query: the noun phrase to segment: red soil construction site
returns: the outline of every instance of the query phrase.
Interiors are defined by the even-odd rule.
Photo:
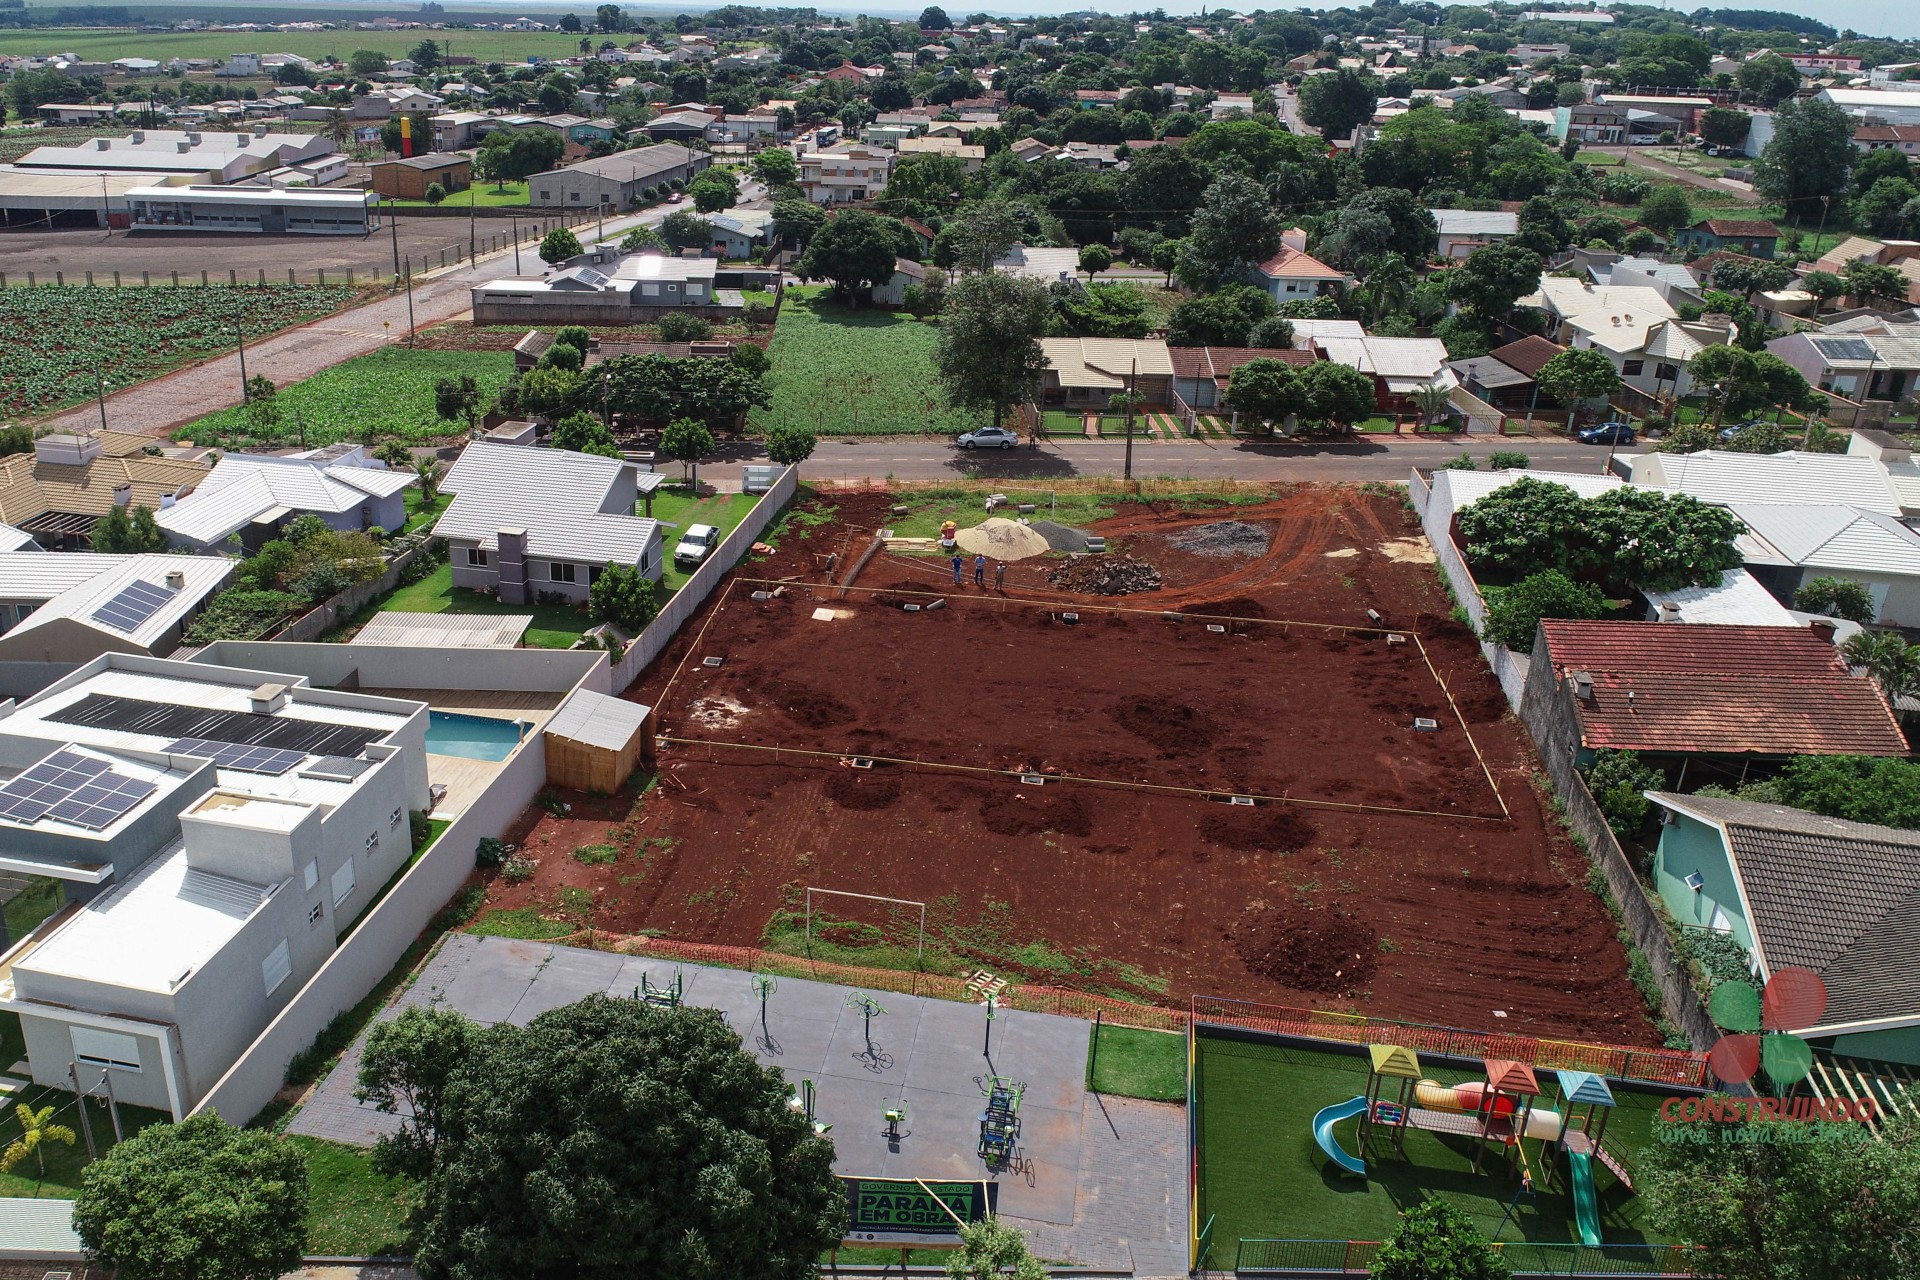
[[[656,706],[663,746],[660,787],[628,815],[628,801],[579,798],[569,819],[543,818],[520,834],[542,865],[531,883],[491,886],[490,906],[542,905],[562,883],[602,889],[601,928],[747,946],[809,886],[938,903],[955,925],[992,915],[997,935],[1095,961],[1080,973],[1020,972],[1018,952],[980,958],[1010,977],[1114,991],[1117,967],[1153,976],[1168,1001],[1197,992],[1543,1036],[1656,1044],[1606,906],[1584,887],[1587,863],[1542,812],[1530,744],[1448,602],[1414,520],[1397,494],[1300,486],[1260,505],[1177,510],[1129,503],[1093,531],[1163,572],[1160,590],[1115,598],[1068,596],[1045,586],[1046,561],[1011,566],[1006,597],[952,584],[943,562],[880,554],[843,600],[822,586],[826,553],[857,551],[888,518],[887,494],[827,494],[835,522],[795,531],[770,560],[743,566],[735,577],[789,582],[780,597],[756,603],[745,580],[725,588],[627,695]],[[1222,559],[1186,553],[1167,539],[1224,519],[1261,525],[1271,536],[1265,552]],[[636,853],[610,866],[583,866],[564,851],[610,838],[613,822]],[[948,606],[909,614],[900,605],[945,593]],[[1409,642],[1388,644],[1368,609]],[[1251,809],[1223,802],[1230,793],[1262,797]],[[850,755],[879,759],[872,770],[848,768]],[[1018,779],[1024,771],[1055,775],[1040,787]]]

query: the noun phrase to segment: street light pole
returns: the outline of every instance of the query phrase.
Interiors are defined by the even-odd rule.
[[[415,325],[414,310],[411,283],[411,264],[409,259],[405,265],[405,283],[408,313],[409,317],[409,348],[413,347],[415,339]]]
[[[240,368],[240,375],[243,386],[243,403],[251,402],[248,392],[248,379],[245,362],[244,335],[240,321],[236,319],[235,328]]]
[[[477,191],[470,178],[469,183],[469,264],[475,256],[476,246]]]
[[[104,396],[107,382],[96,368],[97,395],[101,428],[103,434],[107,429],[107,421]]]
[[[516,276],[520,273],[521,268],[520,259],[520,238],[518,234],[517,214],[510,216],[512,227],[512,235],[514,247],[514,268]]]
[[[390,194],[387,198],[387,208],[389,223],[391,230],[393,260],[396,279],[401,275],[400,255],[397,237],[397,210],[393,198]]]

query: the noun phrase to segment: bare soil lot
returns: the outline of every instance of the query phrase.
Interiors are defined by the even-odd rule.
[[[741,575],[795,581],[783,599],[756,605],[744,583],[694,621],[628,695],[660,707],[664,733],[716,742],[754,742],[823,753],[809,758],[697,744],[663,749],[660,785],[643,799],[578,797],[568,818],[529,815],[520,834],[540,866],[532,881],[490,886],[490,906],[547,908],[562,885],[599,891],[599,928],[752,945],[813,886],[928,902],[930,945],[1016,978],[1165,1000],[1200,992],[1459,1025],[1638,1044],[1655,1042],[1605,906],[1584,887],[1586,860],[1551,827],[1531,783],[1531,748],[1446,600],[1413,520],[1397,495],[1302,485],[1259,505],[1211,511],[1129,504],[1098,530],[1164,574],[1158,591],[1099,601],[1043,591],[1048,560],[1014,565],[1006,603],[969,585],[956,593],[944,561],[877,557],[846,601],[814,589],[826,554],[856,550],[888,519],[886,494],[826,494],[832,521],[791,531],[776,554]],[[1271,538],[1232,556],[1195,554],[1188,533],[1223,518],[1260,525]],[[1425,645],[1399,645],[1272,620],[1365,626],[1368,607]],[[1332,801],[1361,809],[1271,803],[1235,808],[1199,794],[1224,790]],[[900,919],[875,912],[842,941],[899,944]],[[1152,787],[1021,782],[1003,769],[1043,769]],[[1169,608],[1236,618],[1223,634],[1159,617]],[[890,603],[930,589],[954,597],[946,610],[908,614]],[[970,767],[982,773],[907,764],[848,769],[853,753]],[[1505,818],[1467,734],[1471,733],[1511,814]],[[852,617],[816,623],[816,607],[850,610]],[[1438,733],[1414,733],[1414,714],[1440,720]],[[1071,608],[1079,626],[1041,619]],[[583,862],[572,849],[610,845]]]

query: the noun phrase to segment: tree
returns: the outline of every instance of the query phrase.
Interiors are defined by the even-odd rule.
[[[1740,567],[1743,559],[1734,542],[1745,526],[1725,507],[1709,505],[1688,494],[1625,486],[1582,501],[1580,537],[1586,539],[1598,560],[1600,576],[1606,581],[1652,591],[1672,591],[1686,586],[1717,585],[1726,570]]]
[[[800,464],[812,455],[817,444],[817,436],[803,427],[782,424],[771,428],[767,434],[765,444],[770,461],[782,466],[792,466]]]
[[[1920,646],[1909,646],[1896,631],[1862,632],[1850,637],[1841,648],[1849,663],[1864,669],[1881,687],[1890,701],[1902,694],[1913,692],[1920,684]]]
[[[96,552],[115,554],[137,554],[164,551],[168,544],[166,534],[158,527],[153,511],[144,505],[136,505],[129,508],[116,505],[91,529],[90,542]]]
[[[992,272],[962,277],[950,287],[935,351],[935,366],[955,406],[991,410],[995,426],[1002,425],[1007,408],[1035,397],[1046,361],[1038,340],[1050,332],[1054,310],[1046,287],[1038,281]]]
[[[620,6],[604,2],[596,7],[596,26],[601,32],[610,34],[623,31],[628,27]]]
[[[547,233],[539,245],[538,254],[542,260],[550,264],[557,264],[583,252],[580,242],[572,230],[565,227],[557,227]]]
[[[943,9],[936,5],[929,5],[921,12],[918,25],[922,31],[949,30],[953,25]]]
[[[1248,329],[1246,343],[1248,347],[1266,349],[1292,349],[1295,341],[1295,328],[1290,319],[1275,314],[1259,321]]]
[[[497,181],[522,181],[534,174],[554,169],[563,157],[566,143],[564,136],[554,129],[535,128],[517,132],[496,128],[483,139],[477,156],[486,154],[485,169]]]
[[[438,486],[443,476],[439,462],[432,455],[422,455],[413,459],[412,468],[422,501],[430,505],[438,496]]]
[[[365,78],[386,71],[388,67],[388,59],[384,54],[376,50],[363,49],[353,51],[349,56],[348,69],[355,78]]]
[[[1749,60],[1742,65],[1736,74],[1736,82],[1743,96],[1749,98],[1765,107],[1772,107],[1794,94],[1800,84],[1800,75],[1797,69],[1783,57],[1770,53]]]
[[[1375,386],[1372,378],[1353,367],[1336,361],[1320,360],[1302,368],[1297,375],[1303,398],[1300,416],[1306,419],[1325,422],[1337,428],[1345,428],[1372,415],[1377,405]]]
[[[1469,563],[1477,570],[1522,578],[1551,568],[1571,576],[1594,563],[1594,550],[1583,542],[1585,514],[1579,495],[1568,486],[1524,476],[1459,510],[1458,525]]]
[[[1643,1196],[1650,1225],[1663,1234],[1695,1246],[1712,1259],[1712,1274],[1731,1280],[1768,1280],[1789,1274],[1800,1280],[1845,1280],[1852,1277],[1911,1274],[1920,1252],[1920,1134],[1910,1113],[1900,1109],[1883,1118],[1879,1140],[1862,1125],[1820,1125],[1819,1140],[1807,1141],[1807,1124],[1781,1120],[1701,1121],[1680,1126],[1699,1135],[1694,1141],[1649,1142],[1642,1164]]]
[[[659,226],[659,235],[666,245],[676,249],[705,249],[713,246],[715,235],[713,224],[692,210],[681,208],[669,213]]]
[[[426,39],[415,45],[409,52],[408,57],[422,72],[430,72],[438,68],[442,63],[442,52],[438,43],[431,39]]]
[[[1905,279],[1897,269],[1891,266],[1874,263],[1864,257],[1855,259],[1845,264],[1842,277],[1847,294],[1864,303],[1876,299],[1894,300],[1904,298],[1907,286]]]
[[[1446,283],[1447,296],[1486,321],[1501,317],[1512,310],[1517,299],[1539,287],[1542,263],[1540,256],[1523,246],[1508,241],[1485,246],[1475,251],[1459,266],[1448,273]]]
[[[702,213],[720,212],[737,204],[739,196],[739,184],[732,171],[728,169],[707,168],[687,187],[687,194],[692,197],[696,209]]]
[[[1834,299],[1842,296],[1847,292],[1846,283],[1839,276],[1823,271],[1812,271],[1802,278],[1800,287],[1816,297],[1816,307],[1823,306]]]
[[[556,425],[549,442],[553,449],[618,458],[620,452],[609,429],[601,418],[590,413],[581,412],[564,417]]]
[[[686,312],[674,312],[663,317],[659,322],[658,329],[660,341],[672,343],[705,341],[711,338],[713,330],[712,322],[703,317]]]
[[[1643,792],[1664,789],[1666,779],[1658,770],[1644,764],[1636,752],[1601,749],[1584,771],[1589,790],[1614,834],[1623,840],[1636,837],[1644,825],[1651,804]]]
[[[988,270],[1022,238],[1026,219],[1023,211],[1005,199],[991,199],[972,202],[964,206],[941,232],[939,239],[950,242],[943,256],[936,241],[935,261],[939,265],[967,272]]]
[[[752,169],[755,177],[769,187],[794,184],[798,182],[799,171],[797,162],[791,152],[776,148],[767,148],[756,155],[752,163]]]
[[[1191,222],[1190,233],[1180,246],[1178,274],[1194,292],[1205,293],[1249,275],[1253,267],[1275,254],[1281,246],[1281,226],[1264,190],[1251,179],[1230,171],[1216,178],[1206,189]]]
[[[1749,300],[1754,292],[1782,290],[1791,282],[1792,272],[1787,264],[1768,260],[1734,257],[1724,257],[1715,263],[1712,273],[1712,281],[1716,289],[1738,294],[1743,300]]]
[[[1714,148],[1737,150],[1744,147],[1750,130],[1752,118],[1748,113],[1728,108],[1714,107],[1703,113],[1700,124],[1700,136]]]
[[[1688,360],[1688,370],[1696,385],[1704,389],[1707,402],[1713,409],[1716,425],[1729,409],[1736,409],[1748,403],[1762,389],[1761,373],[1752,353],[1727,344],[1717,344],[1702,349]]]
[[[1468,1216],[1445,1200],[1433,1197],[1403,1212],[1391,1237],[1380,1246],[1368,1271],[1373,1280],[1504,1280],[1512,1272]]]
[[[836,293],[852,304],[859,295],[892,279],[899,248],[887,219],[866,211],[856,210],[845,212],[814,233],[797,267],[803,276],[832,280]]]
[[[1920,765],[1904,759],[1861,756],[1802,756],[1791,759],[1769,785],[1778,802],[1826,816],[1905,829],[1920,828]],[[1897,641],[1898,635],[1877,633]]]
[[[959,1231],[960,1247],[949,1255],[945,1269],[948,1280],[1000,1280],[1008,1275],[1013,1280],[1045,1280],[1051,1274],[1045,1265],[1031,1255],[1025,1236],[1019,1229],[995,1216],[962,1226]]]
[[[445,201],[448,194],[446,188],[440,182],[434,182],[429,184],[425,192],[425,199],[430,206],[437,206]]]
[[[1694,212],[1685,190],[1677,184],[1662,184],[1653,187],[1640,202],[1637,219],[1647,227],[1669,238],[1680,228],[1693,225]]]
[[[1413,388],[1408,395],[1420,410],[1422,423],[1430,424],[1442,420],[1451,404],[1451,388],[1433,382]]]
[[[1349,137],[1357,126],[1371,120],[1378,104],[1377,83],[1350,70],[1341,70],[1328,75],[1309,76],[1301,82],[1298,92],[1298,108],[1301,121],[1318,129],[1328,141]]]
[[[1557,570],[1545,570],[1490,595],[1482,638],[1516,652],[1531,653],[1540,619],[1598,619],[1606,616],[1610,604],[1597,585],[1575,581]]]
[[[715,447],[714,435],[703,422],[692,418],[680,418],[671,422],[662,430],[659,449],[668,457],[690,466],[690,489],[697,496],[699,491],[697,470],[700,459],[711,453]]]
[[[443,420],[465,419],[470,432],[477,428],[477,422],[484,400],[483,394],[475,378],[471,375],[437,377],[433,383],[436,414]]]
[[[1794,608],[1798,611],[1843,619],[1863,625],[1876,621],[1878,611],[1870,591],[1864,584],[1846,579],[1822,576],[1804,583],[1794,595]]]
[[[372,1101],[381,1112],[403,1116],[399,1132],[381,1136],[374,1147],[375,1169],[420,1180],[431,1172],[440,1132],[446,1090],[450,1080],[474,1048],[481,1027],[451,1007],[433,1004],[406,1008],[394,1019],[376,1022],[367,1035],[358,1071],[355,1095],[361,1102]]]
[[[0,1154],[0,1173],[10,1173],[30,1155],[35,1158],[39,1177],[45,1178],[44,1145],[52,1141],[71,1146],[78,1140],[73,1128],[55,1122],[56,1107],[50,1104],[36,1110],[23,1103],[16,1104],[15,1113],[22,1132]]]
[[[1225,401],[1231,409],[1271,431],[1302,408],[1305,398],[1297,376],[1289,365],[1275,359],[1255,359],[1233,368]]]
[[[1273,315],[1274,307],[1270,297],[1265,291],[1250,285],[1232,283],[1213,293],[1186,299],[1175,308],[1169,320],[1168,342],[1175,346],[1248,346],[1252,329]]]
[[[1841,107],[1819,99],[1791,98],[1783,101],[1775,112],[1774,133],[1755,165],[1753,184],[1760,194],[1783,205],[1790,216],[1803,221],[1823,197],[1840,196],[1847,190],[1849,171],[1857,153],[1852,141],[1854,122]]]
[[[833,1146],[788,1104],[793,1091],[777,1070],[759,1067],[718,1012],[693,1008],[669,1009],[598,995],[536,1017],[523,1029],[504,1023],[488,1029],[448,1091],[437,1167],[425,1186],[416,1266],[426,1280],[516,1280],[612,1273],[682,1277],[686,1280],[800,1280],[813,1275],[818,1257],[841,1238],[848,1222],[844,1189],[832,1172]]]
[[[668,247],[656,228],[642,225],[631,228],[619,243],[619,251],[624,254],[647,252],[662,252]]]
[[[608,565],[592,583],[589,594],[589,607],[595,617],[618,628],[630,636],[638,635],[650,622],[658,610],[656,582],[634,566]]]
[[[265,1131],[235,1129],[208,1112],[171,1125],[149,1125],[116,1145],[85,1171],[72,1216],[83,1246],[122,1280],[271,1280],[298,1269],[305,1239],[309,1179],[301,1150]]]
[[[1655,448],[1657,452],[1680,454],[1694,453],[1714,448],[1716,444],[1715,436],[1710,430],[1697,424],[1681,424],[1667,431]]]
[[[1914,214],[1920,214],[1920,190],[1908,178],[1884,177],[1874,181],[1870,188],[1851,202],[1852,217],[1856,225],[1877,235],[1892,237],[1902,236],[1912,229]]]
[[[1536,383],[1540,390],[1569,408],[1590,400],[1604,400],[1616,392],[1621,385],[1617,369],[1604,353],[1595,349],[1568,349],[1548,360],[1537,372]]]
[[[1081,247],[1078,256],[1078,266],[1091,283],[1094,276],[1109,269],[1113,264],[1114,259],[1111,250],[1103,244],[1091,243]]]
[[[1375,259],[1391,253],[1410,263],[1424,263],[1433,255],[1438,243],[1438,227],[1432,213],[1406,190],[1396,187],[1382,187],[1364,191],[1348,202],[1337,218],[1329,240],[1335,243],[1328,251],[1349,260]],[[1384,220],[1385,236],[1373,240],[1366,229]]]
[[[784,199],[775,202],[772,209],[774,234],[784,240],[790,240],[802,249],[828,220],[825,209],[804,199]]]

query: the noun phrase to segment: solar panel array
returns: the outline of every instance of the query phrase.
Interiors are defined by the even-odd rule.
[[[589,285],[596,288],[603,288],[610,283],[610,278],[601,272],[588,268],[580,268],[576,274],[576,278]]]
[[[167,751],[213,760],[217,767],[246,772],[277,776],[283,774],[305,759],[304,752],[188,737],[168,742]]]
[[[390,730],[334,723],[282,715],[220,710],[106,694],[91,694],[44,717],[51,722],[137,733],[174,740],[193,738],[221,744],[235,744],[291,750],[313,755],[358,756],[367,744],[384,738]]]
[[[157,789],[153,783],[113,773],[108,763],[62,749],[0,786],[0,815],[27,825],[46,817],[95,830],[104,829]]]
[[[177,594],[177,589],[160,586],[141,580],[134,580],[121,589],[115,596],[91,615],[92,619],[131,634]]]
[[[1830,360],[1869,361],[1874,359],[1875,351],[1872,345],[1864,339],[1841,337],[1814,338],[1814,344],[1824,357]]]

